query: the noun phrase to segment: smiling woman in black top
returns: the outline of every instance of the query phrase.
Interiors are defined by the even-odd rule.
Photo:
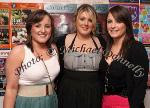
[[[142,43],[135,41],[133,33],[132,22],[131,16],[129,13],[128,9],[122,6],[115,6],[111,8],[110,7],[107,18],[107,26],[108,38],[108,42],[106,50],[105,57],[101,60],[100,65],[100,70],[106,73],[105,78],[105,91],[103,99],[103,108],[113,107],[114,108],[144,108],[144,106],[143,101],[145,96],[147,83],[148,70],[149,66],[148,57],[145,49]]]
[[[57,41],[58,49],[64,51],[61,49],[65,48],[67,50],[63,53],[60,51],[61,74],[59,79],[57,88],[58,92],[58,100],[59,108],[101,108],[101,103],[103,90],[100,77],[101,72],[99,72],[99,64],[102,57],[102,48],[103,44],[101,40],[103,40],[101,37],[100,41],[95,35],[96,25],[97,14],[95,8],[88,4],[84,4],[80,5],[75,13],[75,25],[76,29],[75,33],[67,34],[64,39],[60,39]]]

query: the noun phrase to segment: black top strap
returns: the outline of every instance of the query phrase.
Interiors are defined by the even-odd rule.
[[[95,41],[92,36],[91,37],[96,48],[98,51],[98,47]]]
[[[69,48],[72,49],[74,43],[77,35],[77,33],[72,41],[71,46],[70,44]],[[92,36],[91,37],[96,48],[98,51],[98,47],[95,41]]]
[[[107,45],[105,38],[104,40],[103,36],[97,36],[99,40],[103,50],[107,49],[106,48],[106,43]]]
[[[74,43],[77,35],[77,33],[72,41],[71,46],[70,44],[69,48],[72,49]]]

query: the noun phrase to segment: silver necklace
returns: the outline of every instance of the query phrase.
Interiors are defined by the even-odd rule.
[[[107,92],[107,88],[109,83],[108,74],[110,74],[109,71],[109,66],[108,66],[105,77],[105,92]]]

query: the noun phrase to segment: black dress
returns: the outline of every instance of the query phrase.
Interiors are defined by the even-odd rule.
[[[101,59],[102,53],[103,52],[97,53],[92,53],[86,54],[78,52],[68,51],[70,52],[65,52],[63,56],[64,58],[63,60],[61,57],[61,63],[64,62],[63,64],[61,78],[59,79],[61,79],[58,85],[58,94],[59,108],[101,108],[102,93],[103,91],[102,82],[100,76],[101,76],[99,70],[99,63]],[[72,47],[76,38],[76,36],[75,36],[69,48],[73,48]],[[97,49],[98,49],[97,45],[93,38],[92,39],[94,44]]]

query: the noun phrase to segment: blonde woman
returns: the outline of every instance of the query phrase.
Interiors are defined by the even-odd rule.
[[[75,13],[75,22],[76,32],[71,34],[68,34],[63,41],[63,39],[58,40],[58,46],[60,47],[61,51],[60,50],[61,56],[60,54],[61,70],[62,75],[60,82],[58,86],[58,90],[59,108],[100,108],[101,106],[100,104],[102,96],[103,89],[100,76],[101,76],[101,72],[99,72],[99,62],[101,61],[102,53],[102,49],[103,51],[102,45],[98,38],[98,37],[95,36],[96,25],[96,21],[97,15],[95,10],[91,5],[87,4],[82,4],[77,10]],[[63,52],[61,52],[63,48],[64,48]]]

